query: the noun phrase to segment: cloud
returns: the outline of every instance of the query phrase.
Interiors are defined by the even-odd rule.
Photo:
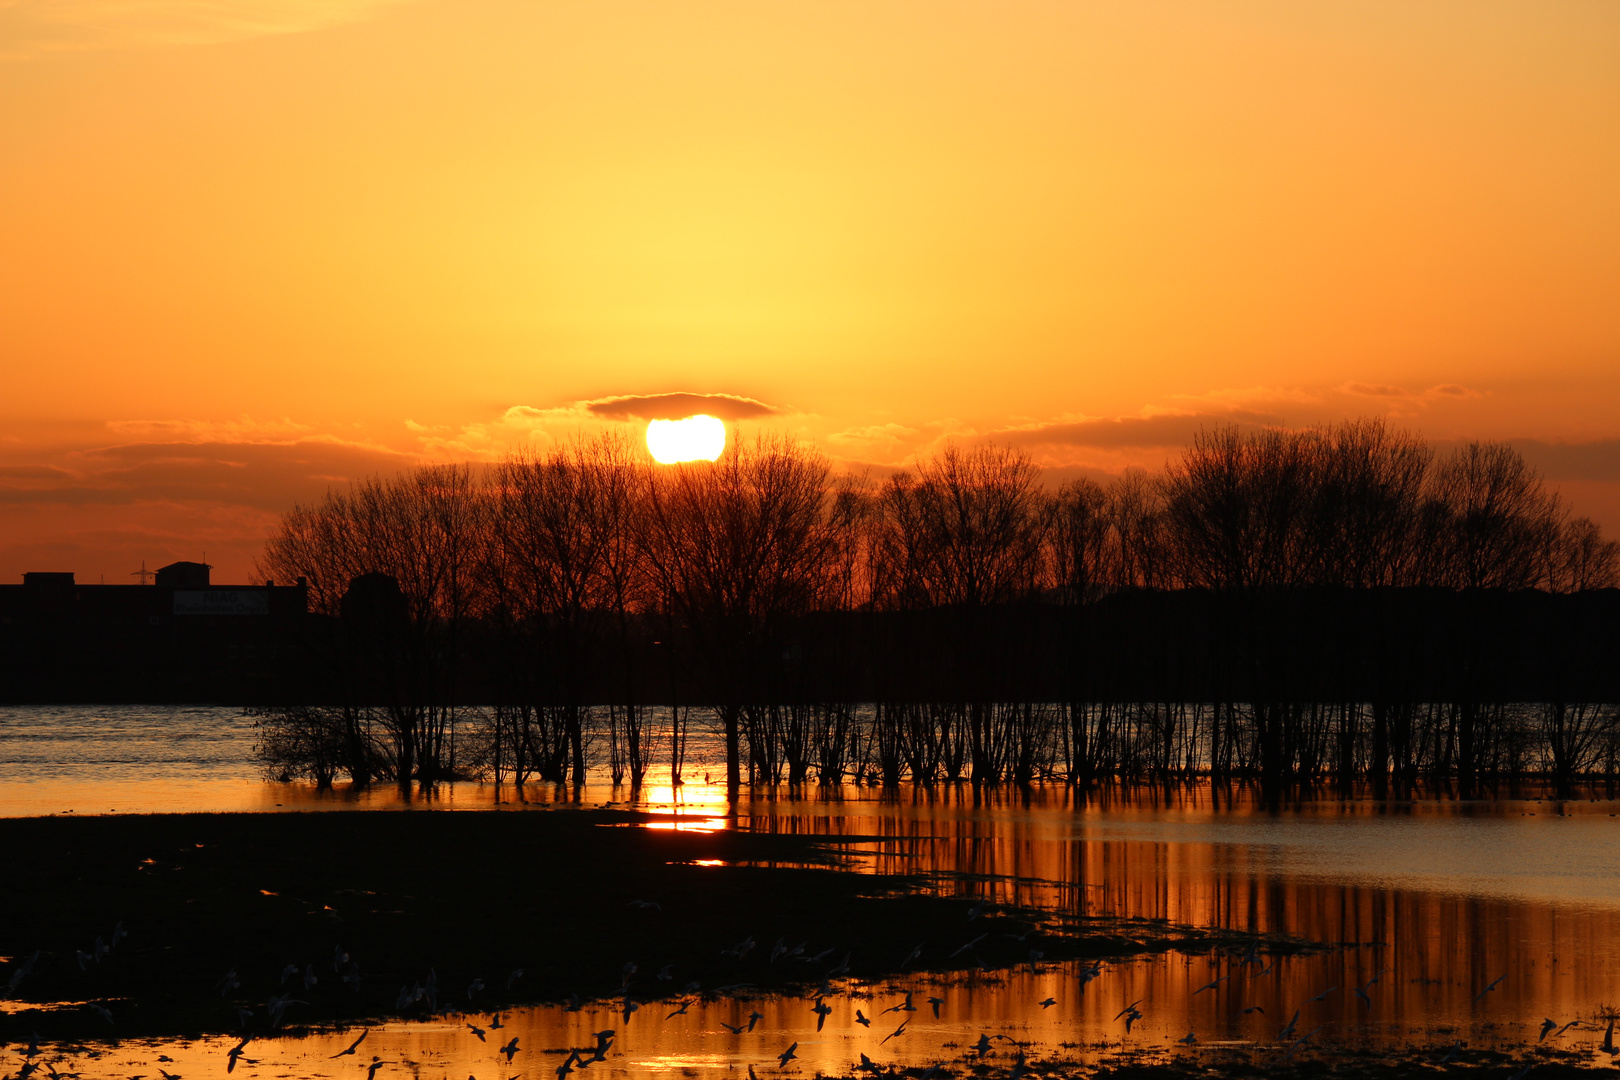
[[[1576,443],[1555,442],[1531,439],[1511,439],[1510,443],[1523,454],[1526,461],[1550,481],[1594,481],[1620,484],[1620,438]]]
[[[322,438],[283,443],[216,442],[143,442],[79,450],[64,455],[61,466],[8,466],[0,469],[0,504],[123,505],[152,502],[221,504],[279,513],[298,503],[317,499],[325,490],[371,474],[390,474],[415,463],[416,457],[368,445]]]
[[[869,452],[879,452],[904,446],[920,434],[919,429],[892,422],[886,424],[865,426],[832,433],[827,436],[828,441],[842,448],[863,449]]]
[[[245,415],[235,420],[220,421],[179,419],[155,420],[111,420],[105,426],[116,435],[136,439],[161,439],[167,441],[204,442],[227,441],[262,442],[284,442],[308,436],[314,429],[285,417],[275,420],[261,420]]]
[[[1413,390],[1398,386],[1350,381],[1337,388],[1340,393],[1356,397],[1369,397],[1380,398],[1396,402],[1426,406],[1439,400],[1448,399],[1456,400],[1482,397],[1480,392],[1458,384],[1440,384],[1421,390]]]
[[[617,396],[580,403],[590,414],[599,418],[619,420],[642,419],[679,419],[688,416],[703,413],[725,420],[738,420],[778,414],[783,409],[748,397],[722,393],[703,394],[695,393],[665,393],[667,394]]]
[[[35,481],[70,480],[76,475],[68,470],[54,466],[38,465],[15,465],[13,466],[0,466],[0,483],[8,480],[17,481]]]
[[[406,0],[0,0],[0,55],[11,60],[53,51],[159,46],[207,45],[264,36],[306,32],[368,19]]]
[[[1231,424],[1247,427],[1277,426],[1283,423],[1283,418],[1274,414],[1239,411],[1218,413],[1160,413],[1146,416],[1063,420],[1001,430],[990,436],[996,441],[1027,447],[1048,446],[1082,447],[1114,450],[1177,447],[1187,445],[1200,430]]]

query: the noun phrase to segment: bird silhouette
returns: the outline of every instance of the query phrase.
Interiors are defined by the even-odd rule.
[[[1197,1043],[1196,1034],[1190,1031],[1187,1035],[1181,1039],[1176,1041],[1182,1044],[1189,1045],[1193,1045]]]
[[[1049,1008],[1056,1004],[1056,999],[1052,997],[1049,997],[1038,1003],[1043,1009]]]
[[[1487,994],[1495,989],[1506,977],[1506,972],[1485,987],[1474,999],[1474,1003],[1477,1004],[1484,999]]]
[[[1544,1018],[1537,1041],[1539,1042],[1544,1041],[1548,1034],[1558,1027],[1557,1022],[1549,1018]]]
[[[332,1060],[337,1057],[353,1055],[356,1053],[357,1049],[365,1039],[369,1033],[369,1028],[364,1030],[360,1036],[349,1046],[345,1049],[331,1056]],[[243,1045],[246,1045],[245,1039]]]
[[[934,1018],[939,1018],[940,1012],[940,1006],[944,1003],[944,999],[937,997],[928,997],[927,1001],[932,1007]]]
[[[871,1020],[864,1016],[863,1012],[858,1008],[855,1015],[855,1022],[865,1027],[870,1028]]]
[[[508,1063],[510,1063],[518,1050],[519,1036],[513,1036],[510,1041],[500,1048],[498,1052],[505,1054]]]
[[[1281,1060],[1289,1060],[1301,1049],[1311,1042],[1315,1034],[1323,1029],[1321,1024],[1292,1043],[1286,1053],[1283,1055]]]
[[[960,954],[971,950],[988,936],[988,934],[980,934],[979,936],[963,944],[950,954],[946,959],[953,959]]]
[[[816,1031],[820,1032],[822,1030],[826,1017],[832,1011],[830,1007],[826,1005],[822,999],[818,997],[812,1011],[817,1015]]]
[[[793,1042],[785,1051],[778,1055],[779,1067],[785,1068],[788,1062],[796,1058],[796,1052],[797,1042]]]
[[[886,1036],[880,1042],[880,1046],[893,1038],[900,1036],[904,1031],[909,1021],[909,1017],[901,1022],[895,1031]]]
[[[478,1038],[482,1042],[486,1042],[486,1030],[478,1027],[469,1021],[466,1026],[472,1034]]]
[[[368,1080],[373,1080],[377,1071],[383,1066],[392,1062],[382,1061],[374,1056],[372,1061],[367,1068]]]
[[[238,1062],[244,1058],[245,1048],[249,1043],[251,1036],[244,1038],[227,1053],[227,1073],[233,1072]]]

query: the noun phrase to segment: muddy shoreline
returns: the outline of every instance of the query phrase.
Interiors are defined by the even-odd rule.
[[[106,1040],[236,1033],[286,1034],[306,1027],[426,1016],[433,1010],[484,1011],[579,998],[661,1000],[680,993],[768,992],[814,986],[829,976],[874,979],[917,971],[988,970],[1073,959],[1120,959],[1168,950],[1290,951],[1303,945],[1140,921],[1094,920],[988,906],[975,916],[973,898],[926,895],[919,879],[839,870],[861,838],[675,830],[675,819],[612,810],[411,812],[155,815],[0,820],[0,845],[12,870],[1,889],[0,990],[38,952],[31,969],[5,997],[4,1039]]]

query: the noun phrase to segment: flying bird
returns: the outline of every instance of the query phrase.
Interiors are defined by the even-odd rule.
[[[863,1012],[858,1008],[856,1011],[855,1022],[865,1027],[870,1028],[871,1020],[864,1016]]]
[[[245,1049],[252,1036],[242,1038],[241,1042],[228,1051],[227,1073],[233,1072],[239,1060],[244,1058]],[[347,1053],[352,1053],[352,1048]]]
[[[499,1052],[505,1054],[507,1060],[509,1065],[518,1050],[519,1037],[514,1035],[508,1043],[499,1048]]]
[[[478,1027],[469,1021],[466,1026],[472,1034],[478,1038],[482,1042],[486,1042],[486,1030]]]
[[[939,1018],[940,1012],[940,1006],[944,1003],[944,999],[937,997],[928,997],[927,1001],[932,1007],[934,1018]]]
[[[904,1031],[910,1019],[908,1018],[902,1021],[895,1031],[880,1041],[880,1046],[893,1038],[900,1036]]]
[[[369,1033],[369,1029],[365,1029],[362,1033],[349,1047],[331,1056],[333,1058],[355,1054],[359,1046],[365,1039]],[[246,1045],[245,1039],[243,1045]]]
[[[1056,1004],[1056,999],[1052,997],[1049,997],[1038,1003],[1044,1010]]]
[[[1476,1004],[1483,1000],[1487,994],[1495,989],[1506,977],[1506,972],[1490,983],[1475,997],[1474,1002]]]
[[[797,1042],[793,1042],[785,1051],[778,1055],[779,1067],[786,1067],[787,1063],[797,1057],[796,1052]]]

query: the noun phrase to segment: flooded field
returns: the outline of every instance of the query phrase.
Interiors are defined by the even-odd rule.
[[[1246,1055],[1263,1064],[1324,1053],[1417,1049],[1437,1062],[1457,1043],[1520,1057],[1532,1047],[1601,1052],[1620,991],[1620,806],[1597,791],[1580,800],[1551,801],[1526,792],[1492,801],[1308,799],[1278,810],[1257,806],[1242,789],[1152,788],[1080,798],[1062,785],[1021,790],[835,788],[755,792],[731,805],[713,784],[669,785],[667,773],[635,794],[605,783],[499,792],[501,808],[520,814],[616,804],[672,812],[664,827],[810,834],[849,839],[854,872],[915,875],[920,887],[962,903],[1031,908],[1028,962],[1010,970],[931,975],[926,968],[974,941],[978,926],[964,915],[958,940],[893,941],[893,967],[920,945],[913,973],[877,982],[852,982],[830,973],[840,954],[803,967],[807,997],[751,996],[748,986],[684,988],[677,977],[659,981],[659,957],[603,958],[611,966],[634,960],[628,1017],[622,999],[507,1011],[497,1027],[467,988],[446,989],[440,1002],[469,1014],[373,1026],[353,1055],[339,1055],[364,1029],[251,1040],[232,1073],[251,1077],[356,1076],[378,1064],[377,1076],[548,1076],[605,1030],[615,1033],[602,1061],[572,1065],[614,1075],[744,1073],[849,1074],[865,1055],[883,1067],[1010,1070],[1021,1051],[1029,1063],[1114,1061],[1120,1054]],[[252,721],[225,710],[81,711],[49,722],[12,709],[0,714],[0,814],[398,808],[398,791],[325,792],[263,781],[251,761]],[[1040,927],[1100,917],[1129,920],[1148,938],[1168,923],[1280,934],[1317,946],[1299,954],[1177,953],[1099,967],[1048,963],[1039,955]],[[235,1040],[107,1043],[117,1032],[83,1005],[85,1015],[83,1046],[44,1046],[35,1060],[88,1077],[218,1074]],[[476,810],[497,806],[494,789],[465,784],[404,800],[423,809]],[[259,1009],[283,988],[274,972],[241,972],[242,994]],[[28,1035],[8,1022],[2,1070],[22,1069]],[[298,994],[343,993],[334,974]],[[531,927],[539,940],[567,927]],[[703,777],[701,755],[686,775]],[[985,1057],[971,1047],[990,1037]]]

